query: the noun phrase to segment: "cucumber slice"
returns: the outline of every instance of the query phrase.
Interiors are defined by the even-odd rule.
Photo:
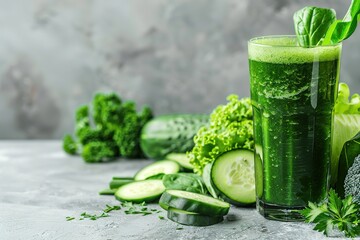
[[[166,190],[162,195],[159,201],[159,204],[163,209],[168,210],[170,207],[190,212],[198,213],[199,214],[209,216],[222,216],[227,214],[229,210],[230,206],[229,204],[223,201],[201,194],[190,192],[183,191],[179,190]]]
[[[143,180],[144,180],[152,176],[157,175],[162,173],[165,174],[169,174],[176,173],[180,171],[180,165],[177,163],[173,161],[169,160],[161,160],[163,161],[158,161],[151,164],[141,169],[136,173],[134,178],[136,181]]]
[[[177,223],[190,226],[207,226],[211,225],[216,224],[223,221],[223,216],[216,216],[212,217],[198,214],[199,213],[190,212],[174,208],[169,208],[168,210],[167,217],[171,220]]]
[[[134,182],[134,179],[132,178],[122,178],[116,177],[116,178],[110,181],[109,186],[110,189],[115,189],[119,188],[119,187],[129,183]]]
[[[120,187],[115,193],[115,198],[120,201],[129,201],[137,203],[146,202],[150,202],[158,198],[165,190],[165,188],[162,182],[162,180],[144,180],[142,181],[138,181],[130,183],[127,184]]]
[[[221,198],[230,203],[237,206],[245,206],[253,204],[256,201],[255,190],[254,156],[254,152],[249,150],[241,149],[239,150],[233,150],[220,155],[213,163],[211,169],[211,178],[212,184]]]
[[[169,160],[171,160],[177,162],[180,166],[186,170],[193,171],[194,167],[190,164],[190,159],[188,158],[186,153],[169,153],[165,158]]]
[[[210,163],[206,165],[203,170],[203,174],[202,177],[206,187],[208,191],[214,198],[218,198],[217,192],[216,191],[212,185],[211,180],[211,170],[212,164]]]

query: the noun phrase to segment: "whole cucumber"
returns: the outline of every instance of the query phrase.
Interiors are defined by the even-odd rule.
[[[175,115],[165,115],[157,117],[151,120],[143,127],[140,140],[141,149],[148,158],[159,159],[164,159],[167,154],[172,153],[185,153],[194,147],[194,143],[193,139],[195,135],[201,127],[207,125],[209,122],[209,116],[200,114],[179,114]]]

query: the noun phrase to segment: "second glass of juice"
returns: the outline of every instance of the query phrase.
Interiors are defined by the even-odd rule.
[[[340,66],[341,44],[336,45],[305,48],[298,46],[296,36],[269,36],[251,39],[248,44],[251,98],[254,115],[255,164],[257,202],[257,209],[266,218],[285,221],[292,221],[301,220],[301,216],[295,210],[302,209],[307,205],[308,201],[319,202],[325,199],[329,187],[331,146],[333,123],[333,111],[336,98]]]

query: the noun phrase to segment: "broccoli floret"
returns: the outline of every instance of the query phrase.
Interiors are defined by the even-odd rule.
[[[142,157],[142,153],[140,147],[139,139],[140,133],[141,128],[140,127],[139,118],[135,115],[130,115],[125,118],[126,120],[122,126],[117,130],[114,136],[114,139],[119,148],[120,154],[120,155],[124,157],[131,158]]]
[[[359,204],[360,204],[360,153],[355,159],[353,164],[349,169],[345,179],[344,186],[345,192],[345,196],[349,195],[353,196],[353,200]]]
[[[90,142],[95,141],[101,141],[103,137],[102,136],[102,131],[100,131],[91,127],[89,113],[89,107],[87,106],[82,106],[77,109],[76,114],[76,119],[75,134],[78,139],[79,142],[83,145],[85,145]]]
[[[108,128],[113,126],[111,125],[117,125],[122,122],[122,100],[114,93],[107,94],[101,93],[97,93],[99,94],[96,94],[93,100],[93,113],[94,121],[96,125],[100,125],[103,129],[105,127]]]
[[[97,162],[104,161],[121,156],[131,158],[142,157],[144,156],[140,147],[140,136],[141,130],[145,123],[152,118],[152,110],[148,107],[143,108],[141,113],[137,113],[135,103],[131,101],[122,102],[121,98],[114,93],[99,93],[94,96],[91,112],[89,106],[85,105],[78,108],[76,112],[76,118],[75,135],[77,139],[72,141],[80,143],[79,148],[82,148],[80,152],[86,162]]]
[[[84,146],[82,150],[82,154],[81,154],[85,162],[92,163],[105,161],[110,160],[117,156],[118,153],[116,145],[112,142],[103,142],[95,141],[89,143],[85,145]]]
[[[149,121],[152,117],[152,113],[150,108],[145,107],[139,115],[136,114],[136,112],[131,113],[131,112],[125,115],[123,124],[119,127],[114,136],[114,139],[118,146],[119,147],[120,155],[124,157],[131,158],[137,158],[144,157],[143,153],[140,147],[140,138],[141,130],[145,123]]]
[[[79,122],[84,120],[88,120],[89,118],[89,107],[86,105],[82,105],[84,106],[81,106],[77,109],[75,114],[76,118],[76,122]]]
[[[63,148],[65,152],[71,155],[75,155],[77,152],[77,144],[73,137],[69,134],[66,134],[63,139]]]

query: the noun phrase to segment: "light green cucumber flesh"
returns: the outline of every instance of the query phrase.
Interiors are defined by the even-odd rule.
[[[136,181],[143,180],[144,180],[152,176],[154,176],[162,173],[165,174],[169,174],[178,173],[180,170],[180,165],[174,161],[168,160],[161,160],[163,161],[158,161],[151,164],[141,169],[136,173],[134,178]]]
[[[233,150],[223,154],[214,161],[211,168],[211,178],[212,184],[222,198],[232,204],[241,206],[246,205],[253,204],[256,199],[255,189],[254,152],[249,150],[239,149],[241,150]]]
[[[127,184],[122,186],[115,192],[115,196],[117,200],[124,201],[129,201],[138,203],[145,202],[150,202],[160,197],[160,196],[165,190],[165,188],[161,180],[141,180],[143,181],[138,181]]]
[[[194,168],[190,163],[190,159],[188,158],[186,153],[169,153],[165,158],[169,160],[175,161],[182,167],[186,169],[193,170]]]

